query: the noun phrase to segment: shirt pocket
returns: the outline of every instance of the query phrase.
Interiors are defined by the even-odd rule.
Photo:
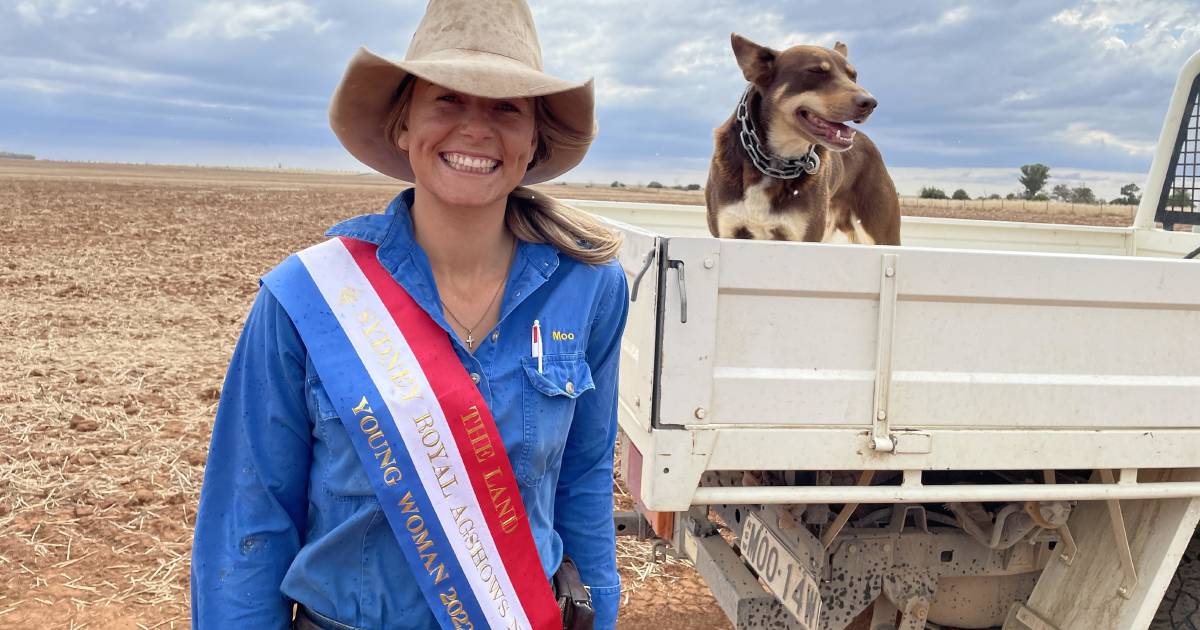
[[[523,370],[522,395],[523,437],[519,458],[515,463],[516,473],[523,484],[530,486],[539,484],[547,470],[557,466],[564,450],[577,398],[585,392],[594,388],[591,372],[583,353],[544,355],[540,373],[537,358],[523,357],[521,363]]]
[[[313,477],[319,479],[325,493],[339,500],[354,501],[377,500],[374,490],[336,409],[319,379],[313,378],[308,381],[310,411],[316,419],[316,428],[313,447]]]

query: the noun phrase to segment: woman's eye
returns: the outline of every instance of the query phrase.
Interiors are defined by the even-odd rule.
[[[447,102],[452,102],[450,103],[456,102],[459,100],[456,94],[446,94],[441,96],[436,100]]]
[[[512,112],[520,112],[520,109],[514,105],[510,103],[501,103],[497,106],[501,111]]]

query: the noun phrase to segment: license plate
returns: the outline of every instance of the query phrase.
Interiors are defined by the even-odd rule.
[[[766,527],[756,514],[747,514],[739,544],[744,558],[777,598],[796,618],[805,630],[819,630],[820,624],[821,600],[817,581],[770,529]]]

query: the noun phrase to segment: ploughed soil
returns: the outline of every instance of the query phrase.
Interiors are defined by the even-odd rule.
[[[177,628],[189,626],[188,572],[192,530],[214,412],[225,368],[261,275],[291,253],[321,240],[324,228],[353,215],[380,211],[403,186],[378,175],[80,164],[0,160],[0,499],[0,628]],[[622,539],[618,548],[625,588],[621,628],[731,628],[693,568],[685,561],[649,562],[650,543]],[[556,185],[543,188],[558,197],[703,204],[702,192]],[[1057,222],[1094,222],[1091,218],[1024,211],[1010,216],[965,217]],[[1128,218],[1104,216],[1100,224],[1128,225]],[[628,499],[618,487],[618,507],[627,508]]]

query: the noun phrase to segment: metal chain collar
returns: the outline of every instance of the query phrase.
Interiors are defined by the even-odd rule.
[[[739,138],[752,163],[764,175],[775,178],[788,180],[797,178],[804,174],[814,175],[820,167],[821,161],[816,152],[816,144],[812,145],[806,154],[797,158],[781,158],[767,154],[761,145],[755,125],[749,111],[749,101],[754,89],[752,84],[746,90],[737,107],[736,118],[739,124]]]

